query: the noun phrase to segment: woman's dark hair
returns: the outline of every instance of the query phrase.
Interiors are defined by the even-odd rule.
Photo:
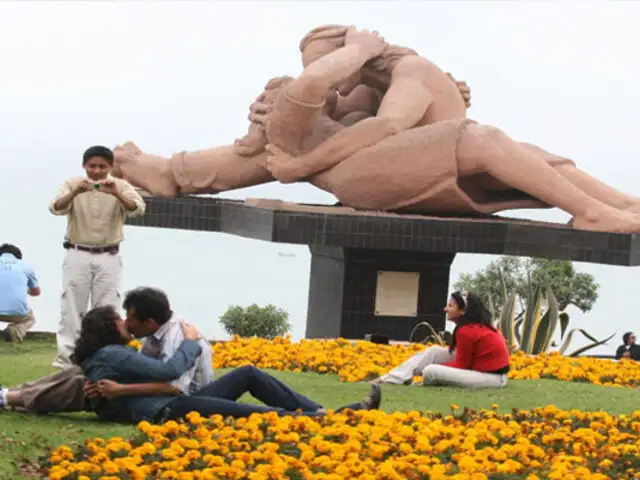
[[[114,154],[112,150],[104,146],[97,145],[88,148],[83,154],[83,159],[82,166],[86,165],[91,158],[96,157],[102,158],[104,160],[111,166],[113,166],[114,160]]]
[[[0,246],[0,256],[4,254],[10,254],[14,256],[15,258],[20,260],[23,258],[21,250],[16,246],[11,244],[6,243],[1,245]]]
[[[124,310],[135,309],[135,317],[139,320],[143,322],[154,320],[158,325],[162,325],[169,321],[173,315],[167,295],[162,291],[156,288],[146,287],[141,287],[130,291],[126,295],[123,304]]]
[[[74,351],[71,356],[71,360],[74,364],[78,365],[103,347],[109,345],[125,345],[129,341],[123,337],[117,327],[116,321],[120,318],[113,306],[104,306],[92,309],[85,314],[82,320],[82,326],[78,340],[76,342]]]
[[[627,332],[622,336],[624,345],[628,345],[630,337],[634,335],[633,332]]]
[[[458,329],[464,325],[475,324],[483,325],[495,331],[497,331],[492,322],[492,315],[482,302],[478,296],[472,293],[463,294],[458,291],[451,294],[451,298],[455,301],[458,307],[465,311],[458,320],[455,328],[452,334],[452,338],[449,350],[451,352],[455,351],[456,341],[456,334]]]
[[[461,292],[457,291],[451,294],[451,298],[454,300],[457,305],[459,309],[464,311],[466,307],[466,302]]]

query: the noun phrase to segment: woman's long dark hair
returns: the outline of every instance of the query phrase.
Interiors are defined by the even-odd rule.
[[[105,306],[92,309],[85,314],[82,320],[82,328],[73,353],[71,356],[71,360],[74,364],[79,365],[86,359],[105,346],[114,344],[121,345],[127,344],[128,340],[123,337],[117,327],[116,321],[120,318],[113,306]]]
[[[460,309],[465,311],[457,321],[456,326],[452,334],[452,338],[449,351],[454,352],[456,345],[456,334],[458,329],[464,325],[475,324],[483,325],[495,331],[497,331],[492,322],[492,317],[490,312],[484,305],[478,296],[472,293],[468,293],[464,295],[461,292],[457,291],[451,294],[451,297]]]

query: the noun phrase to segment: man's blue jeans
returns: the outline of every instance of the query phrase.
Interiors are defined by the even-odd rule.
[[[216,414],[235,417],[246,417],[254,413],[262,413],[274,411],[280,414],[291,415],[297,410],[301,410],[303,415],[322,415],[318,411],[322,406],[300,394],[270,375],[252,366],[244,366],[230,372],[206,386],[199,391],[190,396],[181,396],[170,402],[160,414],[160,421],[185,417],[190,412],[195,411],[206,417]],[[248,391],[256,399],[261,401],[265,405],[254,405],[235,401]]]

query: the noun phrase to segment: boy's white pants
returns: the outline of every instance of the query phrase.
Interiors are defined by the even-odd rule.
[[[507,382],[507,375],[487,373],[450,367],[442,364],[455,360],[455,353],[450,353],[448,348],[433,346],[415,354],[402,364],[381,377],[383,383],[400,384],[411,383],[413,376],[423,376],[423,385],[446,385],[470,388],[500,388],[505,386]]]
[[[63,264],[63,274],[61,304],[61,317],[57,334],[58,353],[53,363],[54,368],[68,368],[72,365],[70,356],[73,352],[81,327],[81,317],[88,309],[90,299],[92,308],[109,305],[120,308],[120,286],[122,263],[120,254],[100,253],[92,253],[69,248],[66,253]]]

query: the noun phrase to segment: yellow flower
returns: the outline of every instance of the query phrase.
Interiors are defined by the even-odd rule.
[[[50,451],[49,479],[116,480],[121,477],[143,480],[150,478],[193,480],[235,479],[270,480],[290,477],[302,479],[384,479],[481,480],[504,477],[526,480],[557,479],[574,480],[632,480],[640,468],[640,411],[618,417],[607,413],[563,410],[553,405],[501,415],[497,404],[486,410],[474,411],[452,404],[450,415],[413,411],[388,414],[381,411],[362,411],[328,415],[324,417],[281,417],[274,413],[255,414],[243,419],[205,418],[195,412],[189,413],[184,421],[170,421],[160,426],[141,421],[137,439],[130,442],[122,438],[88,440],[85,448],[76,451],[66,444]],[[264,368],[337,374],[342,381],[354,382],[379,375],[401,363],[424,346],[377,345],[365,342],[306,340],[295,343],[288,338],[267,340],[235,338],[230,342],[215,345],[215,368],[252,364]],[[640,362],[612,362],[598,359],[568,358],[558,354],[531,356],[515,354],[512,361],[511,378],[554,378],[565,381],[582,381],[611,386],[640,387]]]
[[[379,345],[364,341],[332,340],[303,340],[293,343],[290,338],[277,338],[272,341],[256,338],[235,338],[231,341],[219,343],[214,346],[214,368],[230,368],[246,365],[254,365],[261,368],[289,371],[310,371],[319,373],[336,374],[345,382],[357,382],[378,376],[401,364],[417,352],[427,347],[421,344],[401,345]],[[565,381],[579,381],[608,386],[640,387],[640,363],[629,361],[616,362],[604,359],[565,357],[557,353],[530,356],[519,352],[512,356],[509,378],[522,379],[554,378]],[[421,381],[418,376],[414,381]]]

